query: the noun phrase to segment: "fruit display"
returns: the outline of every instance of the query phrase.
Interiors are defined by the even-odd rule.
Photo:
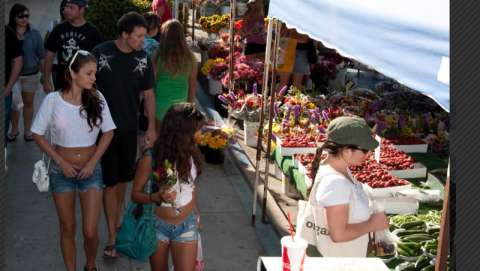
[[[367,169],[365,168],[361,170],[357,170],[354,166],[351,170],[354,177],[360,182],[368,184],[372,188],[385,188],[406,185],[411,184],[407,180],[401,179],[394,176],[390,174],[385,170],[380,167],[373,169]]]
[[[315,154],[298,154],[294,156],[296,160],[304,166],[308,165],[312,163],[315,157]]]
[[[393,145],[383,144],[381,148],[380,157],[380,164],[387,170],[401,170],[410,169],[414,168],[415,159],[404,152],[393,147]]]
[[[286,136],[282,137],[281,142],[281,146],[284,147],[290,148],[291,147],[317,147],[317,143],[315,137],[311,135],[288,135],[290,136]]]

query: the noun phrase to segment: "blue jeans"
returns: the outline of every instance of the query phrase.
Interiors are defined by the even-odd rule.
[[[5,148],[7,145],[7,141],[8,143],[7,137],[10,125],[11,116],[12,100],[12,94],[9,95],[4,98],[5,104],[5,113],[4,111],[5,117],[5,125],[4,136]]]
[[[156,236],[158,241],[168,241],[185,242],[189,242],[198,240],[198,227],[197,218],[193,211],[192,211],[188,217],[180,224],[176,225],[167,223],[161,219],[157,217],[156,228]]]
[[[77,191],[81,192],[85,192],[89,189],[96,189],[102,191],[104,187],[101,167],[99,162],[96,165],[92,175],[86,179],[81,179],[71,178],[64,176],[62,171],[57,164],[53,163],[51,167],[50,178],[50,191],[55,193],[56,192],[60,193],[65,192],[73,192]]]

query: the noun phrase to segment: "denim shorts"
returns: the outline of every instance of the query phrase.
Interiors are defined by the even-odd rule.
[[[52,163],[50,174],[50,192],[73,192],[77,191],[81,192],[85,192],[89,189],[103,190],[104,186],[103,182],[102,171],[100,163],[97,163],[91,176],[86,179],[80,179],[65,177],[60,167],[56,164]]]
[[[158,241],[166,241],[185,242],[189,242],[198,240],[198,227],[197,218],[193,211],[192,211],[188,217],[180,224],[176,225],[167,223],[161,219],[157,217],[156,226],[156,236]]]

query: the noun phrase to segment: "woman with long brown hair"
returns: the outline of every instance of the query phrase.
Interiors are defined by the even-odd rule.
[[[102,193],[104,186],[102,176],[102,170],[99,162],[113,137],[113,131],[116,127],[112,120],[108,106],[102,94],[95,87],[95,76],[97,68],[95,56],[86,51],[78,50],[70,60],[65,78],[67,86],[59,91],[50,93],[45,97],[33,123],[31,130],[35,141],[44,152],[53,160],[50,175],[50,187],[56,207],[60,226],[60,241],[63,257],[67,271],[76,270],[75,227],[75,210],[76,192],[78,191],[82,213],[82,221],[86,262],[85,271],[96,271],[95,262],[96,254],[99,242],[98,225],[102,204]],[[51,137],[50,143],[44,136],[47,130]],[[96,145],[100,131],[103,133]]]
[[[157,271],[166,271],[168,267],[168,253],[172,253],[173,264],[176,271],[190,271],[194,270],[197,248],[199,215],[196,203],[196,190],[195,179],[200,171],[200,164],[199,153],[194,140],[194,136],[204,123],[204,117],[193,103],[177,103],[170,107],[163,120],[159,136],[153,149],[146,149],[138,164],[132,191],[132,201],[139,203],[156,203],[155,214],[157,218],[156,229],[156,237],[158,241],[158,246],[156,251],[150,258],[151,269]],[[164,188],[165,179],[156,178],[157,173],[167,160],[173,165],[173,171],[177,177],[177,182],[172,189]],[[150,177],[152,179],[152,194],[147,194],[143,191]]]
[[[170,20],[161,25],[161,37],[158,48],[154,53],[152,62],[154,67],[156,81],[155,86],[156,108],[156,113],[157,127],[160,127],[160,123],[170,106],[178,102],[194,102],[196,90],[196,84],[197,68],[195,59],[193,54],[186,42],[183,27],[178,20]]]

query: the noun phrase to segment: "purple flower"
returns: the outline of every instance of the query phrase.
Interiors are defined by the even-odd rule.
[[[323,134],[327,133],[326,132],[323,126],[321,125],[319,125],[318,128],[319,133]]]
[[[219,100],[225,104],[230,104],[230,101],[224,96],[223,95],[219,95],[218,98]]]
[[[287,86],[286,85],[284,86],[279,90],[278,95],[279,98],[282,98],[285,94],[287,90]]]
[[[290,118],[291,106],[288,106],[286,110],[284,120],[288,122]]]
[[[233,92],[231,90],[228,94],[229,98],[233,100],[236,100],[237,98]]]
[[[322,114],[323,120],[329,120],[328,113],[326,110],[322,110]]]
[[[310,116],[310,121],[313,122],[318,122],[319,120],[319,118],[318,118],[316,113],[315,110],[309,110]]]
[[[406,121],[404,115],[399,115],[398,122],[398,126],[401,130],[402,129],[406,126]]]
[[[294,108],[294,122],[297,123],[298,123],[301,112],[301,107],[300,105],[296,105]]]
[[[274,109],[274,118],[278,118],[277,117],[279,114],[280,110],[279,105],[280,104],[278,101],[276,104],[275,102]]]
[[[379,135],[387,128],[387,124],[383,121],[379,120],[376,120],[376,128],[375,132],[378,136]]]
[[[253,88],[253,93],[255,96],[258,95],[257,83],[254,83]]]

